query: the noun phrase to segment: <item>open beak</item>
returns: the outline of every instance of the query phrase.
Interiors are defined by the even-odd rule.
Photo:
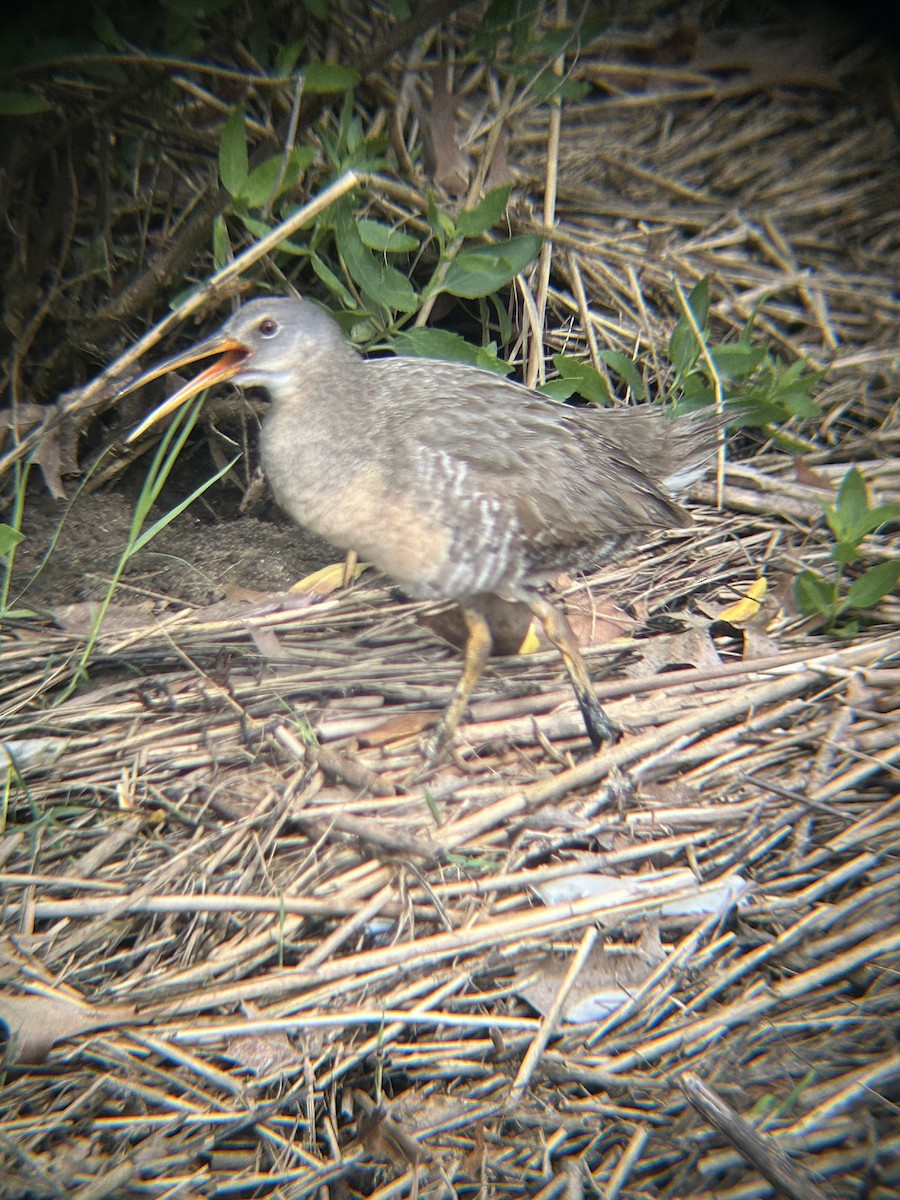
[[[138,438],[152,425],[178,408],[207,387],[230,379],[238,374],[250,356],[248,347],[232,338],[216,334],[190,348],[162,361],[136,377],[117,393],[117,399],[131,393],[150,381],[190,363],[216,355],[221,356],[193,379],[177,390],[155,409],[131,432],[126,440],[130,443]]]

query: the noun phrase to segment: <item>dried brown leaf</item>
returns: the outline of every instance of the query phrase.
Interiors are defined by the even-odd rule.
[[[456,129],[456,103],[448,87],[446,68],[442,66],[434,74],[432,100],[426,123],[434,161],[434,181],[452,195],[461,196],[467,189],[470,170],[468,161],[459,144]]]
[[[687,668],[715,668],[721,666],[721,660],[706,629],[689,629],[682,632],[654,637],[640,641],[635,644],[641,655],[640,661],[627,667],[627,673],[636,679],[664,672]]]

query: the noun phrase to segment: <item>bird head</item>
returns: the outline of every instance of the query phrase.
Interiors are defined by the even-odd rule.
[[[232,379],[241,386],[262,386],[276,396],[320,354],[348,353],[349,348],[338,325],[328,314],[309,301],[286,297],[253,299],[241,307],[216,333],[155,365],[132,380],[117,394],[117,398],[133,392],[152,380],[193,362],[216,356],[216,360],[176,391],[146,417],[127,438],[129,442],[135,440],[151,426],[208,387]]]

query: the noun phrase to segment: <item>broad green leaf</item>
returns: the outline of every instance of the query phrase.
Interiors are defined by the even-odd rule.
[[[491,190],[474,209],[462,211],[458,216],[457,225],[459,234],[465,237],[477,237],[495,226],[501,219],[505,213],[512,185],[505,185]]]
[[[612,350],[600,352],[600,358],[617,374],[621,377],[637,399],[642,400],[647,400],[647,390],[636,363],[624,353]]]
[[[534,40],[532,47],[532,52],[536,58],[552,59],[563,53],[574,40],[575,30],[571,23],[557,25],[547,30]]]
[[[682,376],[696,362],[700,352],[700,345],[694,332],[687,320],[682,319],[676,325],[669,339],[668,356],[677,373]]]
[[[353,69],[336,63],[308,63],[303,69],[304,91],[308,93],[333,93],[345,91],[356,86],[360,79],[359,73]]]
[[[825,514],[828,525],[838,542],[850,542],[855,540],[851,526],[849,521],[840,509],[829,505],[825,505]]]
[[[547,381],[537,389],[544,395],[556,401],[566,401],[578,392],[577,383],[572,379],[566,379],[561,377]]]
[[[779,396],[789,415],[808,420],[816,418],[820,411],[818,403],[806,392],[795,391],[783,394]]]
[[[851,563],[859,556],[858,541],[838,540],[832,550],[831,555],[832,559],[844,565]]]
[[[275,155],[265,160],[252,170],[249,174],[242,189],[241,198],[250,208],[260,208],[271,198],[274,187],[282,168],[282,155]]]
[[[888,504],[875,507],[869,510],[867,521],[869,527],[866,532],[871,532],[883,525],[900,519],[900,505],[896,504]]]
[[[247,141],[244,120],[245,116],[243,106],[238,106],[229,116],[223,128],[219,152],[219,171],[223,185],[231,196],[236,199],[242,196],[248,177],[248,158]]]
[[[506,285],[530,264],[540,251],[541,239],[534,235],[522,235],[501,242],[460,252],[451,263],[439,287],[440,291],[469,299],[476,299],[489,295]]]
[[[505,376],[512,370],[511,366],[498,358],[495,344],[488,348],[473,345],[456,333],[445,330],[430,328],[418,328],[399,333],[392,344],[398,354],[411,357],[432,358],[468,364]]]
[[[831,614],[835,606],[835,597],[833,587],[811,570],[806,569],[799,574],[795,580],[794,586],[795,596],[802,613],[808,616],[817,614],[826,615]]]
[[[0,523],[0,558],[6,558],[23,539],[24,535],[6,523]]]
[[[690,405],[694,409],[712,405],[715,401],[715,393],[713,389],[706,381],[704,377],[698,374],[688,376],[682,383],[682,393],[679,403]]]
[[[858,467],[854,467],[844,476],[838,496],[837,504],[843,524],[850,538],[858,540],[867,532],[866,523],[870,510],[866,482]]]
[[[316,151],[310,146],[298,146],[289,153],[287,165],[282,174],[283,154],[275,155],[267,159],[252,170],[247,179],[241,197],[251,207],[259,207],[294,187],[301,171],[306,169],[315,159]],[[277,195],[273,197],[273,190],[280,176]]]
[[[357,222],[357,227],[361,240],[366,246],[375,251],[391,253],[406,253],[418,250],[420,243],[418,239],[400,229],[391,227],[383,223],[368,218],[364,218]]]
[[[591,91],[591,84],[587,81],[567,75],[559,76],[549,68],[540,73],[534,80],[532,90],[537,98],[545,101],[553,97],[563,100],[581,100]]]
[[[845,607],[855,609],[869,609],[895,588],[900,580],[900,560],[889,560],[872,567],[850,585],[845,598]]]
[[[21,116],[37,114],[52,110],[52,105],[43,97],[37,94],[18,91],[0,91],[0,115],[7,116]]]
[[[337,247],[350,276],[367,296],[375,303],[400,312],[413,312],[418,306],[418,297],[407,277],[375,256],[363,243],[353,217],[348,206],[341,205],[336,219],[335,228]]]
[[[611,397],[605,380],[591,365],[566,355],[561,354],[553,356],[553,362],[564,381],[574,384],[574,390],[586,399],[601,406],[609,403]]]
[[[726,378],[740,380],[749,378],[760,365],[766,356],[767,350],[762,347],[756,347],[740,342],[718,345],[712,352],[712,358],[720,374]]]

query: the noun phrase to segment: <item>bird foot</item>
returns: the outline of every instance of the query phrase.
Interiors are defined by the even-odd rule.
[[[577,698],[587,732],[595,753],[600,751],[606,745],[615,745],[623,735],[623,731],[606,713],[592,691],[586,693],[579,691]]]

